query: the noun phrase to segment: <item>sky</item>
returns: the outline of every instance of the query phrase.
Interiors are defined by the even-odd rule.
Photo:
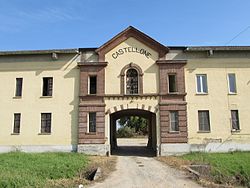
[[[250,46],[250,0],[208,0],[206,1],[198,0],[95,0],[0,0],[0,51],[17,50],[61,49],[98,47],[109,40],[117,34],[131,25],[166,46],[223,46],[227,45],[232,46],[237,45]]]

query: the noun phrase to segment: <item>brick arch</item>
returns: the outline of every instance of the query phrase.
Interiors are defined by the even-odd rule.
[[[156,107],[151,106],[143,104],[139,105],[138,103],[135,107],[135,105],[127,104],[123,104],[121,105],[115,106],[108,109],[107,110],[105,113],[106,114],[110,114],[120,111],[124,110],[137,109],[147,111],[154,113],[157,113],[158,112],[158,108]]]
[[[138,81],[139,79],[139,88],[138,93],[139,95],[143,94],[143,72],[141,68],[141,67],[136,64],[131,62],[132,63],[130,63],[123,67],[120,73],[120,90],[122,95],[126,94],[125,93],[124,88],[125,81],[124,80],[126,70],[130,69],[131,68],[135,68],[133,69],[137,70],[139,78]]]

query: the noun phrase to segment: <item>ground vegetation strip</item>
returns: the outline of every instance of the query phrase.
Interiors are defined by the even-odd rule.
[[[71,180],[78,176],[87,166],[89,161],[88,157],[82,154],[74,153],[30,153],[14,152],[9,153],[0,154],[0,187],[41,187],[48,186],[54,182],[59,181]]]

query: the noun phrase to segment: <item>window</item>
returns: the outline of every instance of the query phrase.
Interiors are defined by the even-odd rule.
[[[199,74],[201,75],[196,75],[197,83],[197,93],[206,93],[208,92],[207,81],[207,75],[205,74]]]
[[[19,113],[15,113],[14,116],[14,120],[13,133],[15,134],[19,134],[20,132],[20,126],[21,114]]]
[[[233,94],[236,93],[237,93],[236,88],[236,81],[235,74],[231,73],[229,74],[228,75],[228,79],[229,93]]]
[[[53,78],[51,77],[44,77],[43,80],[43,94],[42,92],[43,96],[52,96],[53,84]]]
[[[51,133],[51,113],[42,113],[41,116],[41,133]]]
[[[89,79],[89,94],[96,94],[97,92],[97,77],[95,76],[90,76]]]
[[[203,131],[207,132],[205,131],[210,131],[210,126],[209,111],[207,110],[203,111],[198,111],[199,128],[199,132],[200,130],[201,132]]]
[[[88,129],[89,127],[88,132],[96,132],[96,112],[90,112],[89,115],[89,120],[88,118],[89,122],[88,121],[89,124]]]
[[[138,94],[138,74],[137,70],[136,70],[132,68],[130,69],[128,69],[126,75],[126,94]]]
[[[178,111],[170,111],[170,131],[179,131],[178,115]]]
[[[175,74],[170,74],[172,75],[168,75],[169,88],[169,92],[177,92],[176,76]]]
[[[232,130],[235,131],[240,130],[239,123],[239,119],[238,110],[231,110],[231,118]]]
[[[17,97],[21,97],[22,95],[22,86],[23,78],[16,78],[16,87],[15,96]]]

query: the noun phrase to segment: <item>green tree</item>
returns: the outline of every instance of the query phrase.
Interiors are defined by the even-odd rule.
[[[135,133],[143,133],[144,135],[147,134],[148,130],[147,131],[148,123],[147,119],[143,118],[144,117],[134,116],[129,116],[127,117],[123,117],[118,120],[118,123],[123,127],[125,126],[130,127],[130,128],[135,130]]]

